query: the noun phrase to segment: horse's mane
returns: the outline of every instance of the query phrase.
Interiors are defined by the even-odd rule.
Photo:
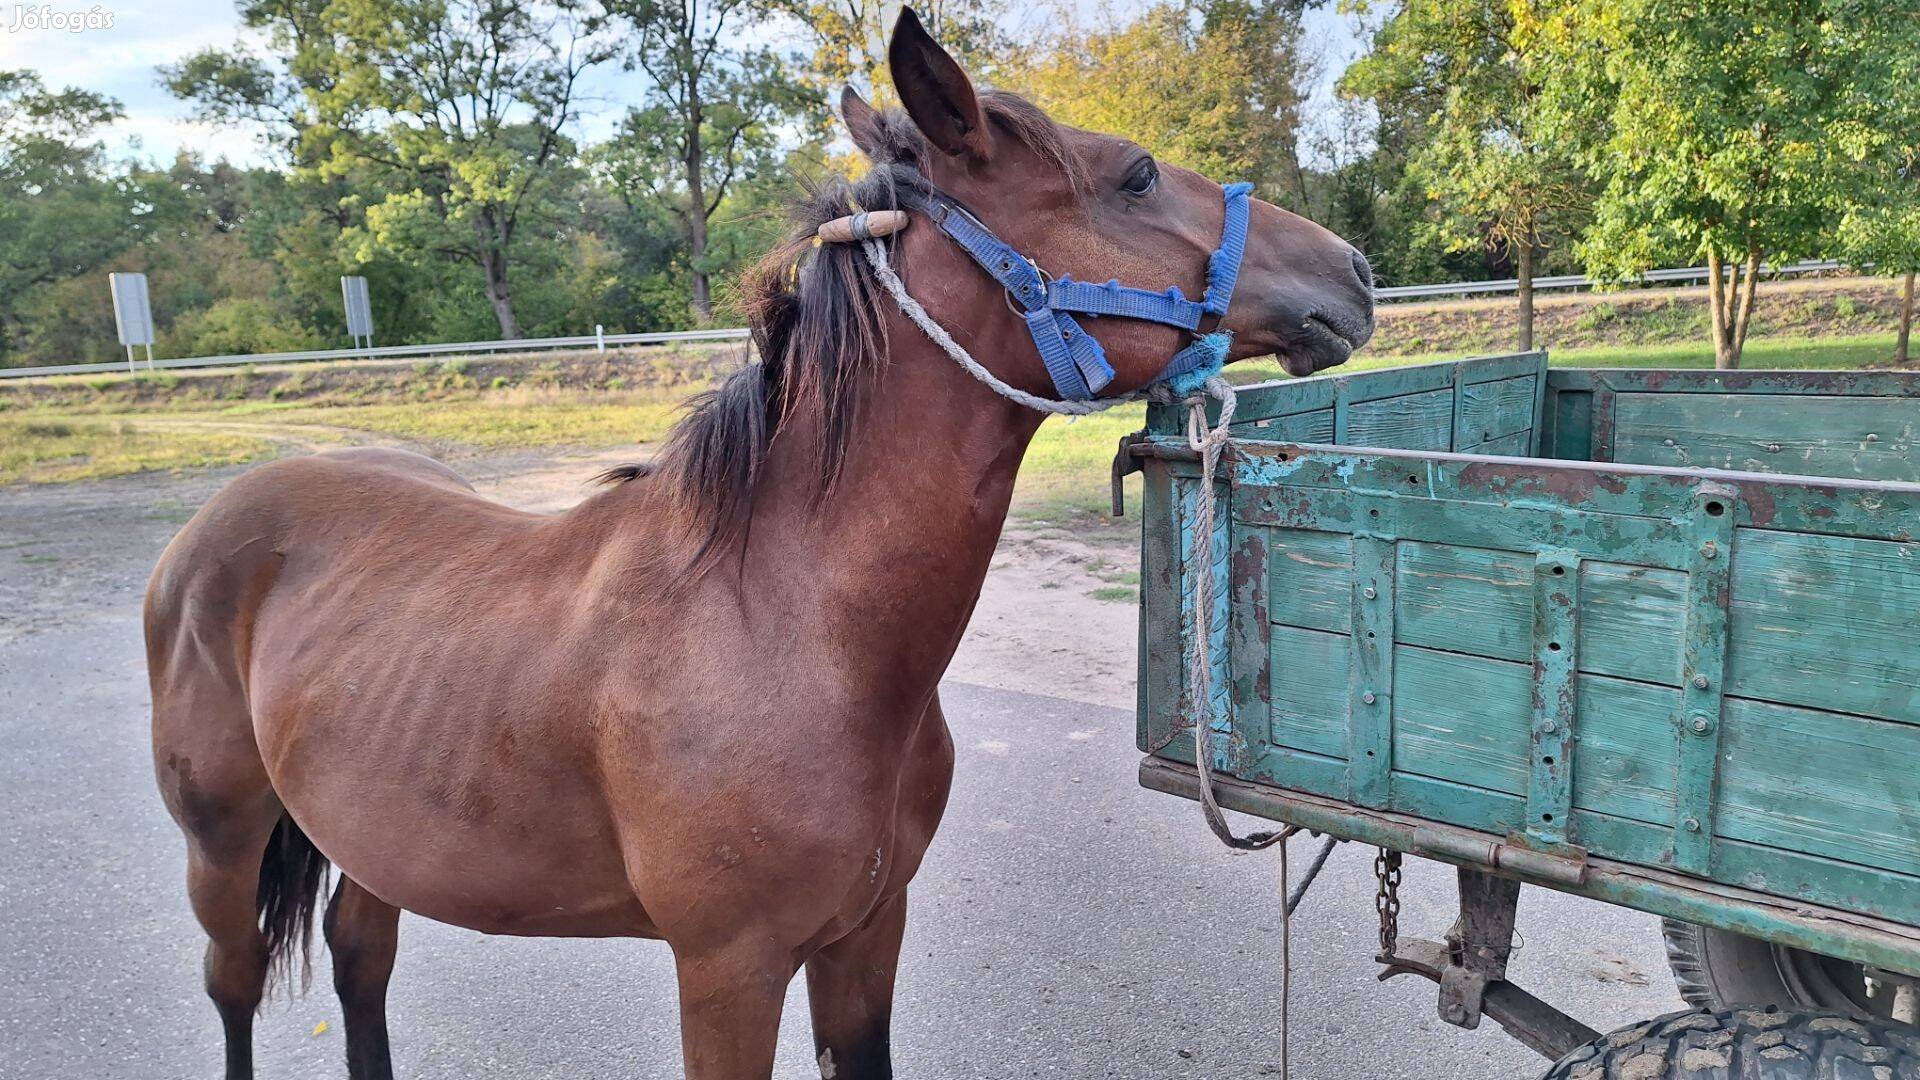
[[[801,179],[802,195],[791,209],[793,227],[788,237],[742,278],[739,298],[759,358],[692,400],[653,470],[612,469],[600,479],[617,483],[653,473],[671,486],[690,519],[707,526],[701,555],[739,543],[749,530],[756,486],[774,439],[788,426],[807,416],[819,420],[817,447],[811,478],[816,499],[830,495],[841,472],[865,393],[887,361],[888,343],[883,304],[889,303],[858,244],[815,244],[815,233],[822,223],[861,211],[923,208],[928,187],[921,169],[930,147],[901,109],[881,112],[872,170],[856,181],[836,176],[819,183]],[[1017,95],[990,91],[980,101],[990,121],[1075,179],[1078,172],[1055,124],[1038,108]]]

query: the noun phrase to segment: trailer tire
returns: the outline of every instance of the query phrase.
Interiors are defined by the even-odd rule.
[[[1786,1012],[1770,1008],[1745,1008],[1715,1012],[1693,1011],[1674,1013],[1603,1036],[1563,1057],[1540,1080],[1855,1080],[1913,1080],[1920,1077],[1920,1029],[1825,1012]]]
[[[1825,1010],[1843,1013],[1859,1019],[1888,1019],[1891,1015],[1891,1000],[1870,995],[1865,970],[1861,965],[1731,932],[1664,919],[1663,934],[1669,966],[1684,1002],[1698,1009],[1721,1010],[1743,1005],[1771,1005],[1790,1010]]]

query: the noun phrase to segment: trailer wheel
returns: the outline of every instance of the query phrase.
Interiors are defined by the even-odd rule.
[[[1714,1012],[1691,1011],[1672,1014],[1603,1036],[1561,1058],[1540,1080],[1856,1080],[1910,1080],[1920,1076],[1920,1030],[1831,1012],[1785,1012],[1770,1008],[1744,1008]]]
[[[1699,1009],[1719,1010],[1741,1005],[1773,1005],[1784,1009],[1829,1010],[1864,1019],[1891,1019],[1895,1014],[1896,986],[1872,979],[1862,965],[1737,934],[1668,919],[1663,921],[1663,933],[1669,965],[1683,1000]]]

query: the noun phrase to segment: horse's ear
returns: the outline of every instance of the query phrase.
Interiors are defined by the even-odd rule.
[[[850,84],[843,88],[840,98],[840,112],[849,134],[856,146],[868,159],[877,163],[883,160],[884,141],[879,114]]]
[[[981,161],[989,157],[993,141],[980,105],[969,78],[956,61],[933,39],[911,7],[905,7],[895,23],[888,52],[891,75],[900,100],[917,127],[935,147],[950,155],[965,155]]]

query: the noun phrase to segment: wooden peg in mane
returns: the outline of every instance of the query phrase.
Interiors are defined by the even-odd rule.
[[[888,236],[900,231],[909,224],[909,215],[903,210],[881,210],[840,217],[824,223],[816,230],[820,241],[831,243],[844,243]]]

